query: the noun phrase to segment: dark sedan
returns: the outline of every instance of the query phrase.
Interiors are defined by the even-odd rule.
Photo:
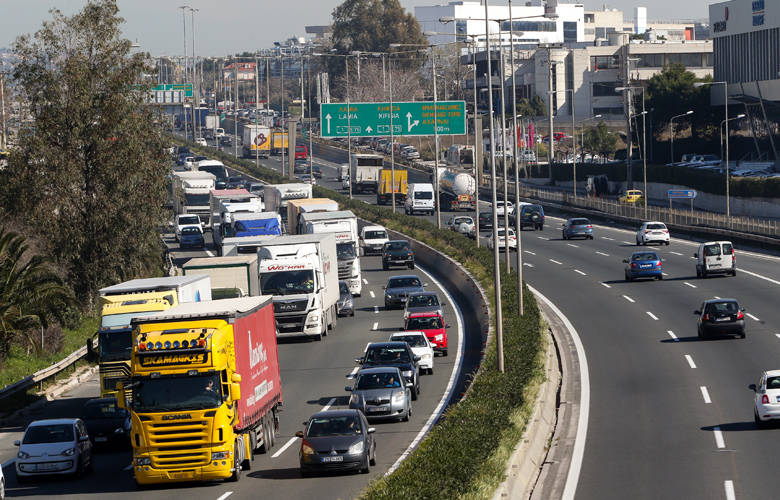
[[[415,269],[415,257],[408,240],[390,240],[385,243],[382,252],[382,262],[383,270],[388,270],[392,266],[405,266],[411,269]]]
[[[698,338],[705,338],[711,336],[720,336],[735,335],[745,339],[745,333],[744,308],[740,308],[738,302],[734,299],[711,299],[703,302],[699,310],[693,311],[698,317],[697,325],[698,327]]]
[[[376,367],[397,367],[401,372],[407,383],[411,383],[411,392],[412,400],[416,400],[420,392],[419,373],[419,365],[420,357],[414,354],[411,348],[406,342],[396,341],[388,342],[375,342],[368,345],[364,354],[361,358],[356,358],[356,362],[362,365],[363,368]]]
[[[87,428],[88,434],[94,446],[112,446],[126,448],[130,447],[130,436],[131,426],[130,415],[128,411],[117,407],[115,398],[96,398],[87,401],[82,409],[81,417]]]
[[[183,228],[182,227],[180,239],[180,248],[205,248],[205,242],[203,234],[199,227],[192,226],[188,226]]]
[[[375,428],[369,427],[365,416],[357,409],[323,411],[312,415],[308,421],[304,422],[305,430],[296,432],[296,436],[301,438],[301,446],[299,454],[301,475],[305,477],[316,472],[343,471],[358,471],[368,474],[370,465],[376,465],[376,445],[374,437]]]
[[[424,291],[424,285],[416,275],[401,275],[391,277],[385,287],[384,301],[386,309],[399,308],[404,308],[409,295],[415,293]]]

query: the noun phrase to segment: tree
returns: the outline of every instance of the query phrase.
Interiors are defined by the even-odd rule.
[[[32,126],[23,130],[6,169],[0,173],[0,205],[11,214],[24,214],[29,225],[47,245],[85,309],[93,303],[95,290],[107,284],[158,271],[161,267],[158,227],[164,222],[163,207],[167,200],[166,183],[170,163],[159,115],[144,102],[146,93],[133,88],[143,75],[155,73],[143,54],[130,54],[131,41],[121,38],[118,8],[114,0],[93,0],[71,18],[57,10],[50,11],[52,16],[36,34],[18,37],[13,47],[20,60],[14,70],[13,77],[32,119]]]
[[[420,99],[423,93],[420,82],[420,78],[417,72],[395,67],[395,61],[387,61],[384,76],[381,61],[365,61],[361,65],[360,79],[355,75],[350,74],[350,83],[349,94],[351,102],[377,102],[390,101],[390,85],[392,81],[392,93],[394,101],[406,101]],[[346,78],[343,74],[334,81],[334,89],[339,95],[346,96]]]
[[[531,99],[523,98],[517,101],[517,105],[516,112],[526,117],[546,116],[547,112],[547,107],[541,97],[535,94]]]
[[[617,137],[615,133],[610,132],[604,122],[599,122],[596,126],[588,128],[585,133],[583,148],[586,151],[597,154],[603,158],[607,158],[614,153],[617,147]]]
[[[668,124],[671,117],[689,110],[696,110],[695,114],[687,118],[691,121],[696,137],[712,136],[718,132],[709,126],[715,121],[709,101],[710,90],[708,86],[697,88],[693,84],[700,81],[713,81],[710,76],[700,80],[682,64],[674,63],[664,67],[663,71],[649,78],[647,88],[647,107],[654,110],[654,134],[664,133],[668,132]]]

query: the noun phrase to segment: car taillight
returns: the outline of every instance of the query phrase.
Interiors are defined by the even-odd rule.
[[[769,400],[768,395],[764,394],[765,395],[762,395],[761,403],[764,404],[769,404]]]
[[[737,320],[743,319],[744,317],[743,313],[740,310],[737,315]]]
[[[668,234],[669,233],[668,229],[664,229],[664,232]]]
[[[633,261],[630,265],[631,268],[636,268],[637,266],[638,265],[634,262]]]
[[[647,234],[651,231],[648,230],[645,230],[644,233]]]
[[[655,264],[656,267],[662,267],[662,262],[659,260],[660,261],[656,261]]]
[[[710,319],[710,318],[709,314],[705,314],[702,316],[702,320],[705,321],[709,321]]]
[[[588,229],[592,229],[592,225],[588,225],[586,226]]]

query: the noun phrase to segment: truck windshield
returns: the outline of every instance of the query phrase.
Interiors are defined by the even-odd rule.
[[[228,174],[226,167],[219,165],[214,165],[210,166],[201,166],[197,169],[200,171],[204,171],[213,174],[216,178],[216,180],[227,180]]]
[[[356,255],[354,245],[351,241],[347,243],[341,243],[337,244],[337,259],[341,260],[350,259],[355,259]]]
[[[294,271],[288,271],[260,273],[260,285],[262,294],[277,295],[286,295],[310,293],[314,291],[313,270],[298,270]]]
[[[375,231],[366,231],[364,238],[365,239],[369,240],[374,239],[382,239],[387,238],[387,234],[385,231],[381,230],[377,230]]]
[[[209,205],[210,201],[210,194],[185,194],[185,206],[202,206]]]
[[[134,382],[132,405],[134,410],[138,412],[151,412],[174,411],[214,408],[219,406],[222,402],[220,379],[217,373],[192,376],[146,379]]]

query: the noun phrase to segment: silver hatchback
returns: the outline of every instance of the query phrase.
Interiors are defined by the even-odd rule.
[[[400,370],[396,367],[363,368],[356,374],[354,387],[346,386],[345,390],[352,393],[349,400],[349,408],[361,410],[369,420],[376,419],[397,419],[408,421],[412,413],[411,402],[412,398],[411,391],[412,383],[405,380]]]

